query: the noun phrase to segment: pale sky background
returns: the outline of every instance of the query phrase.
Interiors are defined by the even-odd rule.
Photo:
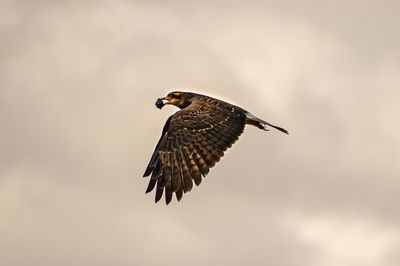
[[[260,265],[289,266],[400,266],[400,130],[400,1],[394,1],[89,1],[2,1],[0,8],[0,266],[151,265]],[[148,180],[141,177],[168,116],[177,110],[172,107],[157,110],[153,102],[174,88],[186,88],[236,103],[263,119],[289,129],[289,137],[276,131],[264,132],[251,126],[201,184],[179,202],[154,204],[154,194],[144,195]]]

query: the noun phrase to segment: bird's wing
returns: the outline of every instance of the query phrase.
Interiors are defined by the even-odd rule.
[[[164,126],[163,133],[156,147],[152,157],[144,175],[151,177],[146,193],[151,192],[156,186],[156,203],[160,200],[164,191],[167,205],[171,200],[174,192],[179,202],[183,194],[191,190],[193,186],[193,180],[197,186],[201,183],[202,179],[222,156],[227,149],[236,141],[243,131],[246,123],[246,116],[244,110],[240,108],[212,98],[199,102],[194,102],[188,107],[179,111],[169,118]]]

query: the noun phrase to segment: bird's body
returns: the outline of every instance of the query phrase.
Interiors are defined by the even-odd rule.
[[[192,190],[193,182],[198,186],[209,171],[220,159],[226,150],[236,142],[247,124],[266,130],[268,126],[275,128],[287,134],[285,129],[270,124],[256,117],[247,111],[237,106],[208,96],[187,92],[172,92],[162,99],[157,99],[156,106],[161,109],[165,104],[172,104],[182,109],[169,117],[163,129],[161,137],[157,145],[146,170],[143,176],[151,176],[146,193],[151,192],[156,186],[156,203],[160,200],[164,191],[167,205],[171,200],[174,192],[179,202],[183,194]]]

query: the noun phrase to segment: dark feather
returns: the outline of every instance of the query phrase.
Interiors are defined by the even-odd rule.
[[[191,191],[191,190],[193,186],[192,175],[190,171],[190,164],[186,157],[184,155],[181,148],[180,152],[181,164],[182,175],[183,181],[183,187],[184,193]]]
[[[175,194],[178,201],[180,201],[183,195],[183,190],[181,186],[176,192]]]
[[[163,188],[160,184],[161,182],[161,180],[158,180],[157,182],[157,186],[155,198],[155,203],[157,203],[162,197],[164,189]]]
[[[157,144],[149,163],[147,167],[143,176],[144,177],[149,176],[151,173],[155,168],[157,164],[157,162],[159,158],[159,154],[158,154],[161,142],[163,141],[164,137],[168,130],[173,116],[170,116],[167,120],[163,128],[161,136]]]
[[[150,179],[148,186],[145,193],[147,193],[151,192],[154,188],[157,182],[157,180],[155,179]]]
[[[165,187],[165,200],[167,205],[171,202],[173,193],[171,185],[171,183],[168,183]]]
[[[171,186],[172,192],[176,192],[181,185],[181,181],[180,170],[179,168],[177,159],[175,155],[176,154],[175,152],[170,156],[173,158],[172,165]]]

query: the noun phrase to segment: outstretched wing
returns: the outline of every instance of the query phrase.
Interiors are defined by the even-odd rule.
[[[157,145],[144,175],[151,177],[146,193],[151,192],[156,186],[156,191],[155,202],[159,202],[165,190],[165,197],[167,205],[171,200],[174,192],[178,201],[181,199],[184,193],[191,191],[193,186],[193,182],[198,186],[209,171],[220,159],[228,148],[230,148],[242,133],[244,129],[246,121],[245,111],[240,108],[212,98],[208,98],[201,101],[195,101],[188,107],[179,111],[169,118],[164,127],[162,136]]]

